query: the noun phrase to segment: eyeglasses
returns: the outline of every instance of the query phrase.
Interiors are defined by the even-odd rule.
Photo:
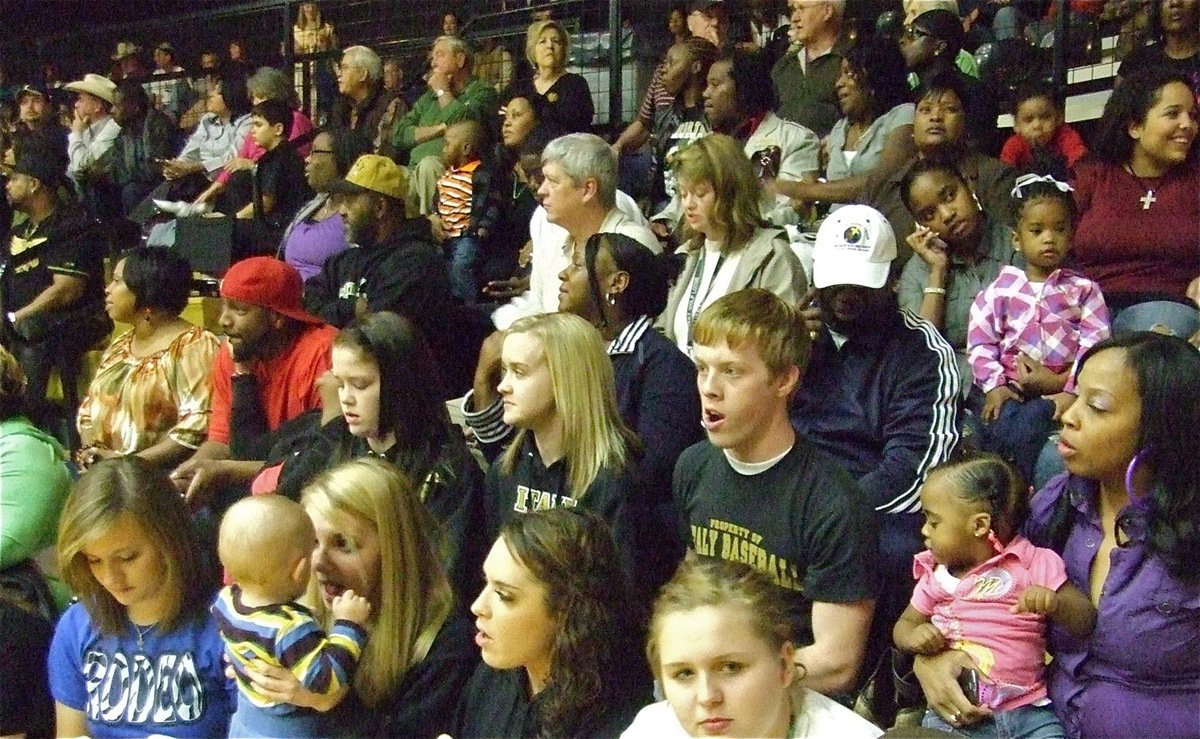
[[[933,34],[918,28],[912,25],[906,25],[904,28],[903,38],[906,38],[910,40],[915,40],[919,38],[932,38]]]
[[[310,150],[310,154],[321,154],[332,155],[336,153],[332,150],[312,148]]]

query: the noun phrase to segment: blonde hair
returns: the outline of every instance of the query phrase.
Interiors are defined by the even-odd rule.
[[[78,596],[96,627],[105,635],[119,635],[128,630],[126,610],[97,580],[86,560],[84,549],[97,539],[107,534],[122,516],[129,515],[135,520],[164,561],[165,575],[161,587],[166,591],[166,611],[158,621],[164,632],[170,631],[190,617],[205,612],[210,601],[211,590],[202,567],[201,545],[194,533],[189,514],[181,497],[163,471],[141,457],[130,455],[100,462],[82,476],[67,499],[60,518],[57,545],[59,569],[65,581]]]
[[[289,498],[279,495],[263,495],[244,498],[231,506],[222,518],[218,539],[218,555],[229,576],[240,585],[267,589],[273,593],[287,588],[292,569],[298,559],[311,555],[315,533],[311,519],[299,504]]]
[[[367,457],[347,462],[319,474],[305,487],[300,502],[326,519],[353,518],[368,524],[376,530],[380,552],[380,572],[377,603],[372,603],[373,634],[362,654],[353,682],[355,690],[366,706],[371,709],[389,697],[404,678],[408,670],[426,657],[431,645],[451,613],[454,599],[432,535],[437,529],[407,476],[384,460]],[[313,578],[310,584],[310,599],[319,618],[329,626],[329,615]]]
[[[671,579],[660,590],[654,602],[647,633],[646,656],[655,678],[661,681],[660,637],[663,619],[672,614],[691,611],[702,607],[735,606],[744,610],[755,633],[774,650],[778,650],[791,639],[792,628],[784,593],[761,573],[743,563],[689,555],[679,567]]]
[[[564,66],[569,56],[571,39],[570,35],[562,24],[555,20],[550,19],[533,22],[528,28],[525,48],[526,58],[536,73],[538,67],[535,57],[535,49],[541,35],[545,30],[550,29],[557,31],[563,42]]]
[[[769,291],[759,288],[750,288],[728,294],[715,301],[701,313],[694,327],[693,337],[695,345],[712,346],[724,340],[732,350],[748,342],[755,345],[764,362],[774,376],[795,364],[803,375],[811,352],[811,342],[803,320],[793,307]]]
[[[674,171],[680,188],[702,182],[708,182],[715,193],[711,219],[726,232],[726,239],[721,249],[728,253],[742,248],[762,225],[760,206],[761,185],[741,144],[727,135],[714,133],[705,136],[678,150],[674,166]],[[705,235],[694,232],[684,224],[684,236],[690,239],[689,248],[694,249],[702,248]]]
[[[6,420],[11,417],[21,415],[25,408],[25,391],[27,384],[26,376],[16,357],[0,345],[0,420]]]
[[[512,324],[505,335],[528,334],[539,340],[549,368],[556,412],[563,420],[563,448],[568,474],[568,488],[564,493],[580,501],[603,468],[622,468],[627,464],[632,450],[639,445],[635,435],[624,425],[617,408],[613,369],[599,331],[585,320],[572,314],[550,313],[520,319]],[[502,470],[510,475],[529,430],[521,429],[501,458]]]

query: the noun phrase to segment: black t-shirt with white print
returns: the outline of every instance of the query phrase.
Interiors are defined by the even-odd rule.
[[[705,441],[692,446],[682,454],[675,470],[673,490],[684,528],[684,539],[697,554],[748,564],[793,595],[791,608],[795,639],[801,644],[811,643],[811,602],[847,603],[875,598],[876,590],[875,566],[877,543],[874,515],[855,482],[834,459],[797,436],[794,446],[775,464],[756,474],[743,474],[734,469],[724,451]]]

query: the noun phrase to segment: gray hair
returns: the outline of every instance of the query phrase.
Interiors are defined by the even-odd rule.
[[[601,205],[608,209],[615,207],[617,174],[617,162],[610,145],[597,135],[585,133],[573,133],[552,140],[545,148],[542,155],[543,165],[550,162],[557,162],[568,177],[578,184],[589,178],[595,179],[598,187],[598,198]]]
[[[464,39],[458,36],[446,35],[442,35],[435,39],[430,48],[436,47],[438,44],[445,43],[449,46],[452,52],[464,54],[465,60],[465,68],[468,72],[468,74],[472,74],[474,70],[473,66],[474,60],[472,51],[470,47]]]
[[[295,94],[292,85],[292,77],[275,68],[265,66],[259,68],[246,82],[249,94],[252,98],[257,97],[284,102],[290,104]]]
[[[377,83],[382,77],[383,63],[377,53],[365,46],[358,45],[347,48],[343,51],[342,64],[366,70],[369,83]]]

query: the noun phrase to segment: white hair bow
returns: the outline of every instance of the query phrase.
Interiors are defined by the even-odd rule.
[[[1037,183],[1045,183],[1050,184],[1063,193],[1073,192],[1073,188],[1068,183],[1059,181],[1050,175],[1040,175],[1030,173],[1018,176],[1016,179],[1011,194],[1012,197],[1019,199],[1023,198],[1022,188],[1027,188]]]

